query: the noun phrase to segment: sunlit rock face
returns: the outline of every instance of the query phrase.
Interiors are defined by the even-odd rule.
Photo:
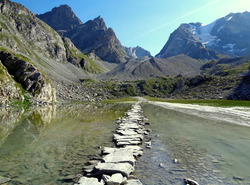
[[[8,71],[8,73],[12,75],[16,82],[20,83],[24,89],[28,91],[32,95],[34,100],[36,101],[43,102],[55,102],[56,100],[56,94],[55,90],[52,86],[51,83],[45,75],[41,73],[41,71],[37,68],[30,62],[23,60],[21,60],[9,53],[5,52],[0,52],[0,59]],[[8,94],[5,95],[8,96]]]

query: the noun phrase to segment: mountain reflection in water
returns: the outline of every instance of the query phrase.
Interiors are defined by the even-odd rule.
[[[74,175],[80,173],[83,166],[88,160],[89,156],[100,152],[99,146],[112,146],[112,132],[116,127],[114,120],[121,116],[130,108],[130,104],[107,104],[96,103],[92,104],[81,104],[57,106],[53,105],[42,107],[33,107],[26,111],[22,109],[11,109],[1,108],[0,119],[0,176],[11,178],[10,184],[61,184],[60,179],[68,175]]]

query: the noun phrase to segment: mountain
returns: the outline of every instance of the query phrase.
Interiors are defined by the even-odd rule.
[[[214,59],[218,59],[218,53],[212,50],[206,48],[200,41],[198,37],[194,34],[192,30],[192,25],[194,24],[182,24],[180,27],[171,34],[169,39],[159,54],[156,55],[157,58],[165,58],[181,54],[184,54],[189,56],[195,59],[209,60]]]
[[[195,23],[183,24],[176,30],[171,34],[169,40],[157,56],[157,57],[162,58],[173,56],[179,54],[185,54],[191,57],[198,59],[205,59],[209,60],[214,59],[218,59],[218,53],[229,56],[234,57],[239,56],[243,56],[250,53],[250,42],[248,41],[250,36],[250,12],[245,12],[243,13],[232,13],[213,22],[213,23],[206,25],[199,23]]]
[[[127,54],[128,55],[134,58],[149,57],[151,56],[150,52],[146,50],[141,47],[137,46],[138,47],[124,47],[125,50]]]
[[[66,5],[55,8],[51,10],[53,11],[42,14],[37,16],[44,21],[56,30],[62,35],[69,38],[80,51],[86,54],[93,52],[94,53],[103,60],[112,63],[118,63],[125,62],[127,57],[128,57],[123,47],[120,42],[117,38],[115,33],[112,28],[107,28],[105,23],[103,19],[99,16],[93,20],[90,20],[83,24],[80,21],[75,15],[70,7]]]
[[[55,88],[53,84],[58,84],[59,81],[68,82],[79,82],[81,78],[87,77],[89,72],[98,72],[100,68],[97,64],[79,51],[71,42],[64,39],[48,25],[36,17],[36,15],[28,10],[20,4],[12,2],[8,0],[1,0],[0,3],[0,40],[1,38],[0,47],[1,56],[0,59],[2,64],[17,83],[26,91],[38,101],[55,101]],[[1,79],[10,79],[5,75],[7,77]]]
[[[201,72],[200,69],[202,67],[203,63],[199,61],[189,57],[185,55],[178,55],[176,56],[164,59],[160,59],[153,57],[142,59],[132,59],[124,63],[117,66],[117,67],[110,71],[102,75],[103,80],[104,79],[111,80],[132,80],[143,79],[160,76],[175,76],[179,75],[186,76],[193,76],[197,75]]]
[[[67,5],[61,5],[60,7],[56,7],[51,10],[51,11],[44,14],[37,15],[37,17],[45,22],[49,25],[55,30],[63,35],[63,33],[72,29],[78,26],[82,23],[79,18],[75,15],[72,9]]]

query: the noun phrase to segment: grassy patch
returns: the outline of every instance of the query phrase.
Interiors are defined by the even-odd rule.
[[[102,101],[102,103],[134,103],[138,101],[137,99],[130,97],[125,97],[123,98],[115,99],[111,99]]]
[[[147,97],[145,97],[147,100],[152,101],[156,101],[172,103],[192,104],[206,106],[226,107],[250,107],[250,101],[232,100],[179,100],[181,99],[173,100],[161,98]]]

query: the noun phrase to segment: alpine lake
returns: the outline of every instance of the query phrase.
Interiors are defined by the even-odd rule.
[[[4,107],[0,108],[0,176],[12,179],[6,184],[11,185],[20,184],[35,185],[74,184],[62,181],[65,177],[80,174],[84,165],[94,154],[100,154],[101,150],[104,146],[115,146],[112,142],[112,136],[117,126],[115,120],[119,117],[123,116],[126,111],[130,109],[132,104],[128,103],[88,103],[84,104],[75,104],[55,105],[40,107],[32,107],[27,110],[20,108],[9,108]],[[148,149],[144,148],[144,155],[137,160],[135,175],[143,184],[148,185],[169,184],[184,185],[183,178],[189,178],[195,180],[201,185],[205,185],[228,184],[226,185],[250,184],[250,127],[241,126],[224,122],[218,122],[193,116],[164,108],[145,103],[143,106],[144,115],[148,118],[151,124],[146,127],[151,129],[152,149]]]

